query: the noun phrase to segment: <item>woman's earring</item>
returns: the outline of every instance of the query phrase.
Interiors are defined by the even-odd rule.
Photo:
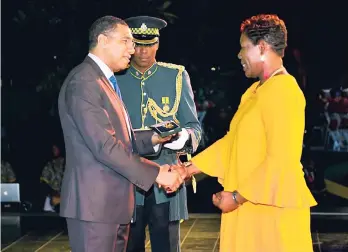
[[[261,55],[260,59],[263,63],[265,60],[265,56],[263,55]]]

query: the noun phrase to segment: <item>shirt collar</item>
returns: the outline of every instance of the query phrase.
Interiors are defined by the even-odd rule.
[[[98,57],[95,55],[91,53],[89,53],[88,56],[99,66],[103,73],[107,78],[108,79],[115,74],[113,72],[99,57]]]

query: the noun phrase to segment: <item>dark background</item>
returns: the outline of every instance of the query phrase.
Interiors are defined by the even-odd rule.
[[[13,1],[6,0],[2,2],[1,81],[1,124],[6,130],[6,138],[2,138],[2,155],[10,160],[22,188],[22,198],[34,201],[41,172],[50,155],[52,142],[63,145],[56,103],[60,86],[71,68],[83,60],[87,53],[88,29],[94,20],[104,15],[112,15],[122,18],[139,15],[152,15],[168,20],[168,27],[161,31],[160,45],[157,60],[185,65],[191,77],[192,85],[195,91],[202,85],[222,90],[225,94],[222,105],[230,108],[227,120],[220,123],[227,125],[237,107],[241,95],[253,80],[247,80],[242,71],[237,55],[239,51],[239,25],[245,19],[258,13],[277,13],[287,24],[289,39],[284,64],[291,73],[296,76],[299,64],[291,52],[295,48],[301,51],[301,64],[306,70],[309,82],[304,90],[309,108],[320,88],[341,86],[344,81],[344,77],[347,73],[348,40],[347,13],[343,2],[327,1],[320,3],[312,1],[271,1],[175,0],[171,1],[155,0],[102,1],[60,0]],[[207,202],[209,208],[210,192],[220,189],[216,182],[210,182],[210,189],[203,189],[196,199],[208,194],[201,203]],[[198,203],[191,203],[190,210],[195,211]],[[328,157],[334,162],[336,157]],[[223,129],[218,135],[224,135]],[[212,66],[218,70],[211,71]]]

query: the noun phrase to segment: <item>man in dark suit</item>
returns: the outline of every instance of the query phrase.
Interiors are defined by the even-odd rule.
[[[66,166],[62,186],[60,215],[67,219],[70,244],[73,252],[101,251],[106,252],[126,251],[130,223],[133,216],[135,201],[134,203],[135,186],[147,191],[156,181],[158,186],[174,192],[183,182],[179,174],[175,171],[170,171],[168,165],[159,166],[155,163],[138,156],[155,152],[153,146],[168,140],[155,135],[150,130],[135,136],[133,131],[113,72],[117,72],[126,68],[134,51],[133,37],[129,28],[123,20],[110,16],[105,16],[94,22],[89,33],[89,53],[85,60],[71,71],[63,84],[59,97],[59,111],[66,148]]]

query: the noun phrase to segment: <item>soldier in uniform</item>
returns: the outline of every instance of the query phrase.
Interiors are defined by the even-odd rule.
[[[134,128],[145,129],[154,124],[169,120],[174,120],[182,127],[182,131],[170,142],[164,144],[158,155],[150,159],[160,164],[177,164],[177,152],[182,152],[183,148],[192,152],[196,151],[201,137],[201,127],[198,119],[191,85],[188,73],[183,66],[168,63],[156,62],[156,55],[159,45],[159,30],[167,25],[164,20],[146,16],[131,17],[125,20],[131,29],[136,47],[135,52],[131,60],[131,64],[124,74],[117,76],[117,80],[121,91],[123,100],[130,115],[131,121]],[[145,227],[149,225],[152,252],[175,252],[180,251],[180,220],[188,219],[186,192],[185,184],[175,194],[168,194],[154,186],[147,194],[139,189],[136,193],[137,212],[135,222],[131,226],[127,252],[136,252],[145,251]]]

